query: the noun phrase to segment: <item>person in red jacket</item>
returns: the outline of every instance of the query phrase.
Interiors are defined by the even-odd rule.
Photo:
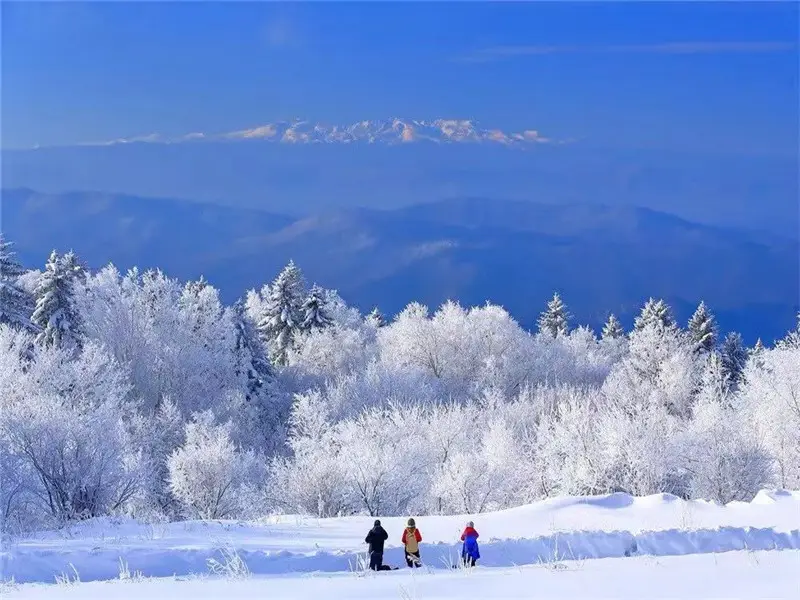
[[[408,567],[421,567],[420,557],[419,544],[422,540],[420,532],[416,527],[414,518],[409,518],[407,527],[404,531],[401,540],[404,545],[407,563]]]
[[[465,566],[475,567],[477,561],[480,557],[479,549],[477,540],[479,536],[478,532],[474,528],[474,523],[470,520],[461,536],[461,541],[463,542],[462,551],[462,560]]]

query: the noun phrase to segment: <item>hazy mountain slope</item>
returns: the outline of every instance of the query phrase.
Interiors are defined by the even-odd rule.
[[[723,326],[740,329],[752,342],[758,334],[770,341],[792,326],[798,298],[798,244],[771,236],[701,225],[646,209],[584,205],[559,206],[474,199],[455,200],[388,211],[357,209],[332,211],[296,220],[245,209],[223,208],[190,202],[76,193],[53,197],[16,189],[3,194],[3,229],[29,264],[41,265],[51,247],[73,248],[94,268],[111,260],[122,269],[135,264],[161,267],[174,276],[191,279],[203,274],[222,289],[227,301],[271,279],[290,258],[299,263],[311,280],[339,289],[345,298],[365,309],[376,304],[392,314],[414,299],[434,307],[450,297],[469,305],[490,300],[504,305],[522,322],[530,327],[554,289],[562,292],[577,320],[598,326],[611,310],[629,321],[649,295],[670,299],[683,321],[703,298],[719,313]]]
[[[0,207],[0,227],[17,244],[15,249],[28,264],[43,264],[43,258],[53,247],[62,251],[73,248],[94,268],[112,261],[121,268],[137,265],[144,267],[158,267],[177,276],[186,277],[217,264],[223,248],[240,238],[279,229],[292,221],[288,217],[247,209],[232,210],[211,204],[171,199],[148,198],[93,192],[74,192],[62,194],[43,194],[27,189],[3,189]]]
[[[385,209],[466,196],[511,199],[553,204],[603,204],[611,206],[642,206],[707,224],[759,228],[796,237],[798,225],[798,175],[796,158],[679,154],[652,150],[629,152],[580,144],[568,145],[538,144],[522,149],[493,144],[458,143],[450,144],[427,143],[392,145],[363,143],[287,144],[250,140],[169,144],[131,143],[108,146],[51,148],[2,152],[2,180],[5,187],[27,187],[43,191],[96,190],[160,197],[179,197],[299,216],[334,209],[362,206]]]

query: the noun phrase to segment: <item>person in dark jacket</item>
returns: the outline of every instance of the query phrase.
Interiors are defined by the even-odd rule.
[[[368,550],[370,558],[370,569],[377,571],[383,570],[383,561],[384,543],[388,538],[388,534],[382,526],[380,520],[375,520],[373,528],[367,534],[365,541],[368,545]]]
[[[480,557],[479,549],[477,540],[479,536],[478,532],[474,528],[474,523],[470,520],[462,534],[461,539],[463,543],[462,550],[462,560],[465,566],[475,567],[477,561]]]

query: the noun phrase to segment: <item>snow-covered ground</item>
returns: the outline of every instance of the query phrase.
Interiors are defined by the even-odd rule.
[[[268,589],[270,597],[315,598],[324,592],[327,598],[440,598],[469,592],[498,597],[530,597],[531,589],[540,590],[543,597],[573,597],[577,591],[591,589],[594,597],[646,597],[638,594],[645,580],[654,597],[686,597],[693,583],[705,582],[713,597],[792,597],[800,590],[800,492],[760,492],[752,502],[722,505],[701,501],[684,501],[666,494],[637,498],[621,493],[607,496],[558,498],[500,512],[470,516],[481,535],[481,567],[469,574],[445,568],[458,557],[458,538],[468,516],[420,517],[416,520],[423,536],[422,555],[427,567],[419,571],[357,575],[365,547],[363,540],[374,519],[368,517],[321,519],[292,516],[276,517],[259,524],[231,522],[190,522],[156,525],[98,519],[56,532],[45,532],[12,541],[2,550],[2,579],[17,582],[6,590],[15,598],[127,598],[184,594],[188,597],[230,596],[235,585],[237,597],[256,597]],[[234,582],[209,577],[208,559],[222,560],[223,550],[234,550],[246,564],[252,578]],[[403,560],[399,540],[405,519],[385,517],[382,521],[390,535],[384,562],[400,566]],[[121,563],[144,576],[166,579],[111,584],[101,581],[119,579]],[[73,586],[51,585],[61,573],[79,577],[82,583]]]
[[[704,599],[797,599],[800,588],[800,551],[762,552],[735,551],[723,554],[710,554],[675,557],[638,557],[589,561],[567,561],[554,566],[528,566],[516,568],[477,568],[471,572],[437,570],[356,575],[350,573],[328,574],[292,574],[273,576],[255,576],[242,580],[203,578],[168,578],[126,582],[100,582],[58,586],[37,584],[8,587],[4,598],[16,600],[137,600],[143,598],[161,598],[203,600],[234,598],[241,600],[318,600],[322,598],[337,600],[451,600],[455,598],[528,599],[613,599],[647,600],[659,598]]]

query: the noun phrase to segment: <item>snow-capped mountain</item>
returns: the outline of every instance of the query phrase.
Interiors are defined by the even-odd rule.
[[[427,141],[438,143],[486,143],[518,146],[553,142],[535,130],[529,129],[518,132],[505,132],[499,129],[485,129],[473,120],[445,119],[427,120],[410,120],[395,118],[384,120],[367,120],[348,125],[327,125],[306,120],[280,121],[242,130],[219,134],[210,134],[195,132],[176,137],[169,137],[156,133],[128,138],[122,138],[102,143],[108,145],[139,142],[152,143],[176,143],[193,141],[258,140],[295,144],[373,143],[400,144]]]

